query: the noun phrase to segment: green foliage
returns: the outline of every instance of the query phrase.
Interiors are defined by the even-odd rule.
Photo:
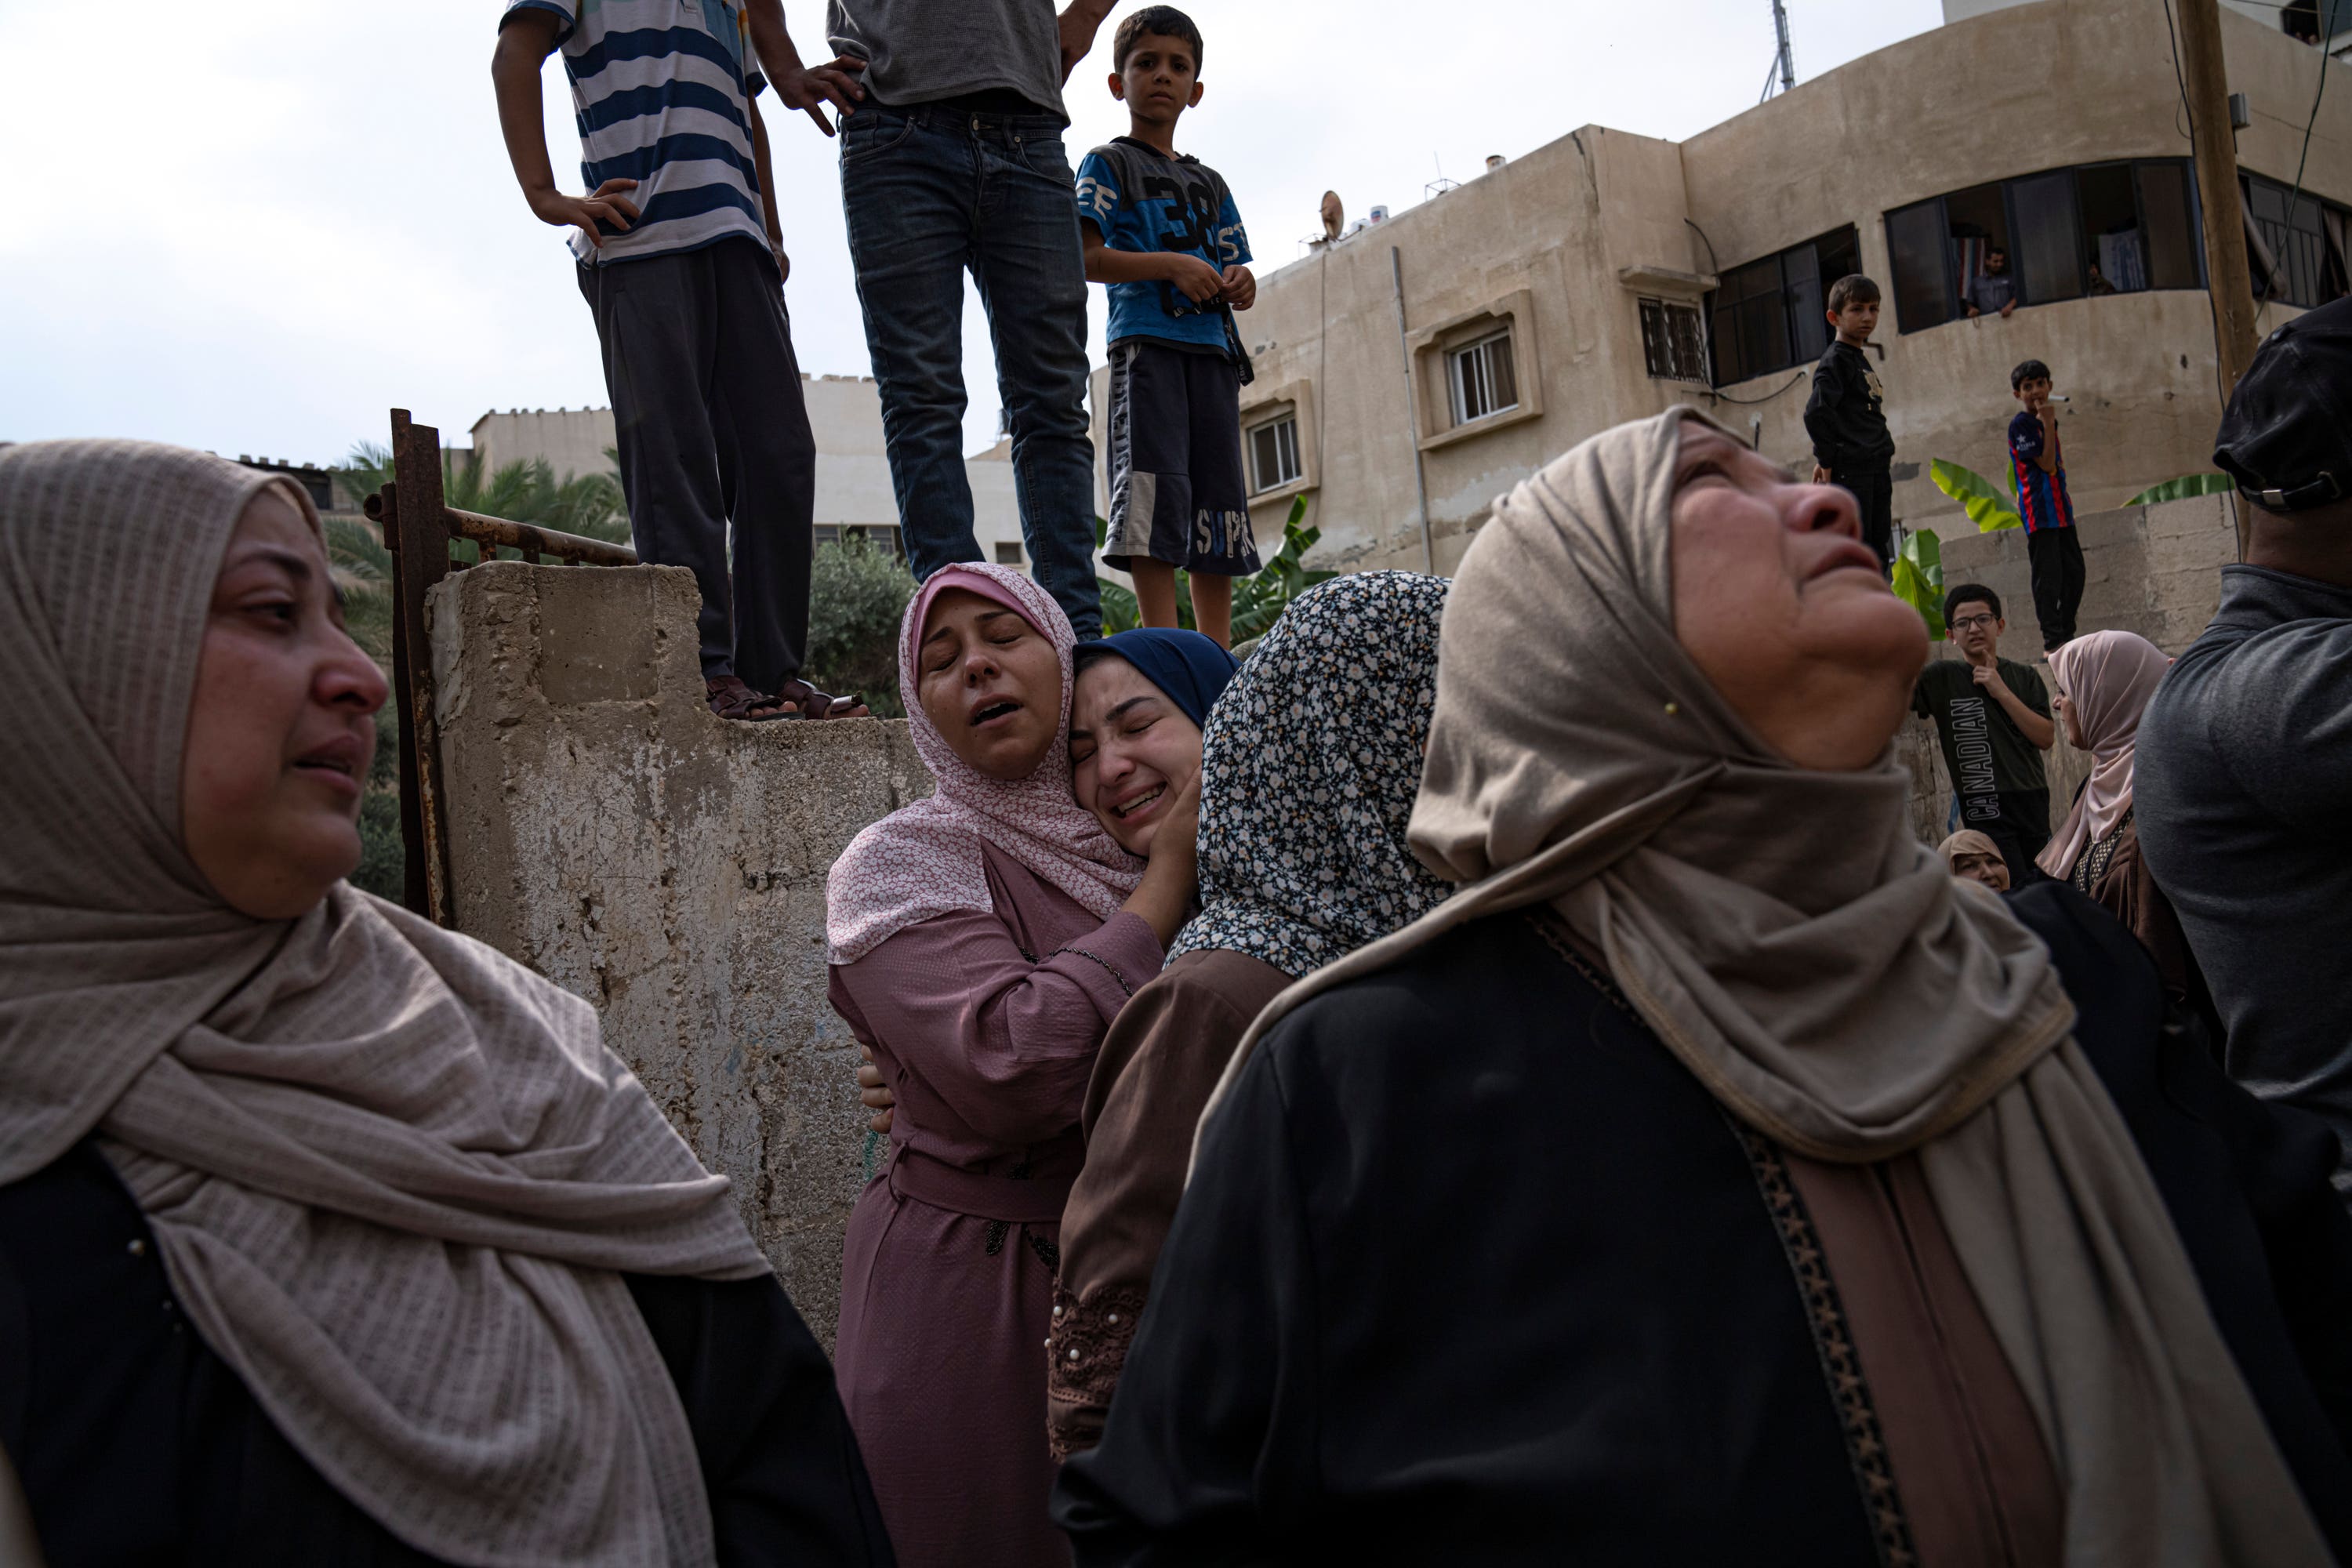
[[[1310,588],[1339,574],[1333,571],[1305,569],[1302,557],[1319,542],[1319,530],[1301,527],[1307,508],[1305,496],[1296,497],[1285,524],[1283,547],[1257,574],[1237,584],[1234,606],[1233,637],[1236,642],[1256,640],[1269,631],[1289,604]]]
[[[1917,610],[1925,621],[1932,639],[1942,640],[1948,633],[1942,615],[1945,586],[1938,536],[1932,529],[1911,531],[1895,559],[1891,582],[1895,594]]]
[[[624,545],[631,542],[625,504],[616,473],[580,475],[559,480],[545,458],[506,464],[486,474],[477,453],[443,449],[444,502],[451,507]],[[346,488],[359,494],[372,493],[392,479],[391,453],[378,443],[362,442],[354,446],[341,474]],[[481,558],[478,548],[467,541],[453,542],[452,560],[471,563]],[[493,559],[521,559],[520,552],[495,549]]]
[[[1292,601],[1311,587],[1338,574],[1332,571],[1306,569],[1302,557],[1319,541],[1319,530],[1302,527],[1307,500],[1296,496],[1285,522],[1283,548],[1256,574],[1235,581],[1232,616],[1232,637],[1236,644],[1255,641],[1266,633]],[[1105,636],[1135,628],[1142,623],[1134,592],[1108,580],[1098,578]],[[1180,627],[1195,628],[1188,573],[1175,574]],[[1098,551],[1107,540],[1108,521],[1096,519],[1097,544]]]
[[[1931,462],[1931,478],[1940,490],[1962,505],[1981,533],[2021,527],[2021,520],[2010,496],[1995,487],[1992,481],[1958,464],[1937,458]]]
[[[2135,496],[2124,504],[2128,507],[2141,507],[2202,496],[2231,493],[2235,488],[2235,481],[2228,474],[2210,472],[2182,476],[2154,486]]]
[[[887,551],[871,545],[863,536],[854,535],[843,542],[821,544],[815,551],[812,574],[806,679],[822,691],[858,694],[877,717],[904,717],[898,693],[897,641],[900,622],[917,584],[904,563]]]
[[[401,831],[400,808],[396,790],[372,786],[362,795],[359,826],[362,849],[361,863],[348,879],[356,888],[398,904],[404,899],[405,888],[405,847]],[[380,753],[385,742],[379,741]]]

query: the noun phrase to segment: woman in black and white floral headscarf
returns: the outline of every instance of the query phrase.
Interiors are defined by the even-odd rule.
[[[1179,934],[1161,975],[1136,992],[1107,1036],[1086,1097],[1087,1161],[1064,1215],[1049,1381],[1049,1425],[1057,1458],[1092,1445],[1098,1431],[1182,1186],[1196,1118],[1232,1052],[1263,1005],[1296,980],[1408,923],[1444,900],[1451,887],[1418,863],[1406,841],[1433,708],[1439,627],[1448,581],[1396,571],[1335,578],[1295,601],[1217,701],[1204,728],[1199,855],[1203,909]]]

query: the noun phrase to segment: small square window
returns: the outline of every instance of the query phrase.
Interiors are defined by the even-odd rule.
[[[1251,494],[1265,492],[1300,479],[1302,470],[1299,456],[1296,414],[1286,414],[1277,418],[1255,426],[1248,433],[1248,445],[1251,461]]]
[[[1696,306],[1642,298],[1638,302],[1647,372],[1651,377],[1706,383],[1706,376],[1700,313]]]
[[[1459,426],[1518,405],[1511,331],[1507,327],[1448,353],[1446,359],[1453,423]]]
[[[997,542],[994,545],[995,563],[1018,568],[1024,564],[1023,546],[1019,542]]]
[[[839,525],[815,525],[813,530],[814,542],[819,545],[838,544],[842,542],[843,531]]]

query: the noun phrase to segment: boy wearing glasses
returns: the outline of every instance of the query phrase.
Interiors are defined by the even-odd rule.
[[[1915,688],[1914,712],[1934,721],[1955,793],[1958,826],[1983,833],[1997,844],[2020,885],[2042,879],[2034,864],[2050,838],[2048,788],[2042,755],[2054,744],[2055,733],[2047,691],[2034,668],[1999,657],[1998,643],[2005,626],[1998,594],[1982,584],[1964,584],[1950,589],[1945,606],[1946,622],[1961,660],[1930,659]]]

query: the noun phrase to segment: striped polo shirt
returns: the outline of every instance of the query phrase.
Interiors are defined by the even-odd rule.
[[[2038,462],[2044,451],[2045,433],[2040,418],[2030,412],[2021,412],[2011,421],[2009,435],[2019,509],[2023,524],[2028,533],[2074,526],[2074,519],[2067,489],[2062,446],[2054,429],[2047,433],[2046,440],[2058,447],[2053,451],[2053,471],[2044,472]]]
[[[607,227],[601,249],[569,233],[573,254],[585,264],[607,263],[698,249],[739,234],[768,247],[749,127],[749,99],[763,86],[750,41],[748,19],[739,0],[510,0],[501,22],[529,9],[554,14],[582,142],[583,195],[616,176],[639,182],[626,196],[639,207],[641,218],[625,234]]]

